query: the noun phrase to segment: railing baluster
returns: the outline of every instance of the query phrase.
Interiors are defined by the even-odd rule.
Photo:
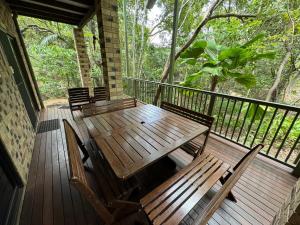
[[[194,99],[195,95],[195,91],[191,92],[193,93],[192,96],[191,105],[190,109],[193,110]]]
[[[224,115],[222,122],[221,129],[220,127],[220,132],[219,133],[221,134],[225,119],[226,119],[226,115],[227,113],[228,107],[230,100],[229,98],[227,101],[227,102],[225,110]]]
[[[233,139],[233,135],[234,135],[237,124],[238,123],[242,108],[244,104],[244,101],[243,101],[240,106],[237,118],[236,119],[236,120],[233,131],[231,137],[231,139]]]
[[[184,90],[184,100],[183,107],[186,107],[186,99],[187,95],[186,94],[186,90],[184,88],[183,92]]]
[[[276,153],[275,157],[277,158],[277,157],[283,146],[286,141],[286,140],[292,129],[292,128],[297,120],[299,115],[299,113],[298,111],[294,118],[290,126],[289,127],[288,131],[286,133],[285,137],[283,139],[281,144]],[[291,155],[293,151],[292,148],[285,159],[285,162],[287,162]]]
[[[200,94],[199,90],[197,93],[196,100],[194,107],[194,111],[196,111],[197,106],[199,99],[199,92]]]
[[[296,140],[292,136],[296,128],[295,124],[299,121],[300,107],[292,106],[276,103],[268,102],[260,100],[234,96],[207,91],[170,84],[153,81],[144,80],[136,78],[128,78],[122,77],[123,82],[124,94],[135,97],[141,101],[149,103],[154,101],[157,88],[161,87],[161,94],[158,103],[164,100],[174,104],[182,106],[188,109],[210,115],[215,117],[215,123],[213,132],[218,135],[241,146],[248,148],[252,147],[255,143],[262,142],[270,143],[266,152],[265,156],[279,162],[294,168],[296,172],[300,175],[300,151],[295,151],[299,145],[299,134]],[[282,133],[283,125],[285,126],[286,133],[281,134],[283,139],[277,140],[279,135]],[[260,106],[265,107],[263,113],[258,121],[256,117],[261,114]],[[249,114],[252,109],[253,104],[257,105],[253,109],[254,113],[250,118]],[[283,116],[278,118],[279,110],[283,112]],[[286,125],[285,121],[292,121]],[[279,125],[275,126],[275,120]],[[269,112],[270,108],[274,108]],[[224,101],[227,101],[226,106]],[[238,134],[235,133],[238,129]],[[271,135],[270,131],[274,132]],[[288,152],[285,154],[281,153]]]
[[[276,108],[273,114],[267,129],[262,140],[262,142],[263,144],[265,140],[269,130],[272,125],[274,119],[276,114],[277,114],[277,112],[278,108]]]
[[[256,132],[251,143],[250,147],[252,148],[257,135],[262,123],[268,108],[268,106],[266,106],[263,114],[260,120],[258,127],[257,126]]]
[[[174,104],[176,97],[176,91],[175,87],[172,87],[172,94],[173,92],[172,99],[173,99],[172,101]]]
[[[199,106],[198,111],[199,113],[201,111],[202,101],[203,97],[203,93],[201,93],[201,97]]]
[[[215,132],[217,131],[217,127],[219,120],[220,114],[222,107],[224,98],[222,97],[221,103],[218,114],[217,119],[217,121],[215,125],[215,130],[214,128]]]
[[[205,94],[205,98],[203,112],[201,113],[205,114],[205,111],[207,103],[207,96],[209,95]]]
[[[291,147],[292,151],[296,148],[296,147],[299,142],[300,138],[300,134],[299,133],[298,137],[295,142],[292,148]],[[296,164],[297,164],[300,159],[300,155],[298,152],[298,155],[295,159],[293,163]]]
[[[228,130],[230,125],[233,113],[235,108],[236,102],[236,100],[234,100],[234,102],[230,117],[226,130],[225,135],[226,138],[227,136]]]
[[[251,130],[252,125],[255,119],[259,106],[260,105],[256,104],[255,111],[253,116],[249,125],[248,132],[247,130],[246,136],[244,140],[243,144],[244,146],[248,138],[249,134]]]
[[[285,119],[287,114],[288,114],[288,112],[290,111],[286,110],[283,117],[282,118],[280,123],[275,133],[275,135],[274,135],[270,145],[269,146],[269,147],[266,153],[268,155],[273,144],[279,132],[279,130],[280,130]],[[275,158],[277,158],[276,156]]]
[[[244,117],[241,129],[240,130],[237,140],[237,142],[239,142],[240,136],[242,131],[244,127],[244,125],[246,121],[248,114],[251,104],[249,101],[246,113],[244,116]]]
[[[188,91],[188,94],[187,107],[185,108],[189,109],[190,100],[191,92],[192,91]]]
[[[180,94],[179,89],[178,87],[177,90],[177,104],[175,105],[179,105]]]

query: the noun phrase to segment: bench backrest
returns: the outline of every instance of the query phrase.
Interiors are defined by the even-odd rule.
[[[135,98],[128,98],[124,99],[120,99],[111,101],[108,105],[102,105],[104,106],[99,105],[98,106],[96,102],[95,104],[96,106],[101,108],[102,113],[115,111],[124,109],[129,108],[135,107],[137,106],[137,102]]]
[[[107,100],[107,94],[106,87],[95,87],[94,90],[94,101],[100,101]]]
[[[70,176],[70,182],[80,193],[93,207],[102,220],[107,224],[111,224],[114,220],[113,216],[100,200],[96,193],[90,188],[85,172],[82,160],[80,155],[78,143],[76,138],[76,134],[71,126],[67,120],[63,120],[64,126],[67,145],[68,154],[69,158]]]
[[[88,88],[70,88],[69,90],[68,88],[69,102],[70,104],[77,103],[85,102],[89,102],[90,101],[89,90]]]
[[[201,214],[196,218],[194,224],[192,225],[203,225],[207,224],[207,223],[214,213],[220,206],[223,201],[227,196],[237,182],[249,165],[254,159],[259,152],[263,147],[263,145],[259,144],[249,151],[238,163],[235,167],[234,166],[233,172],[230,176],[225,182],[221,189],[217,192]]]
[[[212,124],[213,124],[214,118],[210,116],[202,114],[201,113],[190,110],[183,107],[178,106],[164,101],[162,101],[161,104],[161,108],[162,108],[169,111],[174,113],[192,120],[208,127],[211,128]]]

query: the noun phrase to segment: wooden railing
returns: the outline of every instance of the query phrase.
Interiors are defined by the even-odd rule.
[[[265,156],[293,168],[299,168],[300,154],[300,146],[299,142],[300,134],[300,120],[299,118],[300,108],[292,106],[274,103],[253,99],[233,96],[174,85],[145,80],[129,78],[123,78],[124,93],[146,103],[153,104],[153,102],[157,88],[161,86],[161,94],[158,106],[162,100],[202,113],[213,116],[215,119],[212,129],[213,133],[237,144],[249,149],[259,143],[265,143],[265,148],[260,152]]]

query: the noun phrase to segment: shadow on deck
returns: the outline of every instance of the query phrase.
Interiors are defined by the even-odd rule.
[[[37,134],[25,197],[20,221],[20,225],[52,225],[75,224],[80,225],[91,224],[101,224],[93,210],[72,186],[69,185],[69,172],[65,136],[61,119],[65,118],[69,120],[76,131],[80,136],[84,140],[88,138],[87,130],[82,120],[78,116],[75,123],[71,116],[70,111],[66,106],[52,106],[41,112],[40,121],[44,120],[59,119],[60,128],[52,131]],[[289,174],[287,169],[280,165],[272,163],[259,156],[255,160],[250,166],[235,186],[233,192],[237,199],[237,203],[226,200],[209,221],[209,224],[270,224],[273,218],[281,206],[291,190],[297,179]],[[210,137],[205,151],[211,152],[221,159],[233,166],[241,159],[245,152],[241,147],[236,147],[223,141],[220,138]],[[198,204],[182,222],[182,224],[190,224],[193,220],[202,210],[217,189],[221,188],[218,183]],[[185,156],[186,163],[191,159],[187,156]]]

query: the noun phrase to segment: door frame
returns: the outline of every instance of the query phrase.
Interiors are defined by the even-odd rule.
[[[15,74],[14,73],[13,78],[18,86],[18,90],[20,94],[30,121],[34,129],[36,129],[38,124],[39,116],[39,106],[36,98],[35,97],[33,88],[30,81],[29,76],[26,69],[16,38],[9,33],[4,31],[0,29],[1,36],[3,36],[4,45],[2,44],[3,49],[7,59],[8,61],[10,59],[15,62],[12,64],[16,65],[17,69],[19,72],[19,77],[22,81],[22,85],[24,86],[24,90],[26,90],[28,96],[25,96],[26,100],[23,96],[19,86],[16,79],[17,79]],[[8,54],[5,49],[12,49],[8,51],[11,51],[12,55],[8,55]],[[30,109],[27,108],[26,105],[30,105]],[[32,117],[34,117],[33,121]]]

